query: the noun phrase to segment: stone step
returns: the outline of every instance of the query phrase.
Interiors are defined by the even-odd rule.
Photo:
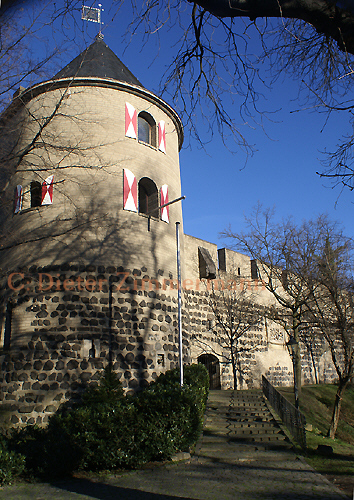
[[[245,413],[250,414],[264,413],[269,414],[269,412],[268,408],[264,407],[254,407],[250,408],[240,407],[232,407],[226,412],[224,412],[231,415],[236,414],[241,414]]]
[[[264,398],[261,396],[249,398],[238,396],[230,396],[229,398],[225,398],[218,400],[213,399],[213,403],[217,404],[221,404],[238,401],[250,402],[263,401],[264,401]]]
[[[241,435],[237,434],[233,435],[228,435],[228,439],[229,441],[238,442],[263,442],[261,443],[268,442],[272,442],[285,441],[286,439],[285,435],[281,433],[277,433],[279,434],[268,434],[246,435]]]
[[[211,422],[213,421],[217,423],[223,423],[236,426],[243,427],[263,427],[261,426],[268,427],[274,425],[275,422],[272,416],[252,418],[253,417],[235,418],[237,419],[225,418],[214,418],[209,415],[205,417],[205,422]]]
[[[231,400],[221,402],[216,404],[215,404],[214,400],[210,405],[212,407],[220,408],[225,407],[229,407],[234,405],[243,404],[247,404],[243,401],[239,400],[235,400],[229,399]],[[251,404],[256,405],[264,403],[264,400],[259,400],[261,401],[257,401],[247,402],[248,406],[249,405]]]
[[[250,409],[240,408],[229,408],[224,410],[220,410],[207,408],[208,412],[211,412],[209,413],[214,415],[231,416],[236,416],[244,414],[270,414],[269,409],[265,407],[266,408],[254,408]]]
[[[236,423],[231,424],[231,427],[242,430],[243,429],[247,429],[251,430],[255,429],[257,430],[264,429],[264,430],[276,428],[273,422],[258,422],[254,423],[238,422]]]
[[[266,441],[246,440],[230,438],[231,439],[220,439],[210,436],[203,436],[203,446],[202,448],[204,456],[212,455],[219,450],[224,448],[224,443],[227,442],[227,445],[230,449],[236,459],[240,457],[240,453],[257,450],[264,450],[277,449],[288,450],[292,448],[291,444],[288,440]]]
[[[236,399],[230,399],[230,401],[229,401],[231,405],[254,405],[265,404],[265,400],[262,398],[258,399],[246,400],[238,398]]]
[[[233,407],[229,409],[228,413],[232,414],[236,414],[251,413],[251,414],[256,413],[264,413],[269,414],[269,410],[267,407],[263,407],[259,406],[260,407],[252,407],[248,408],[244,407]]]
[[[259,438],[264,437],[271,437],[284,436],[280,429],[258,430],[249,430],[231,429],[227,427],[223,428],[219,426],[220,427],[209,427],[205,429],[205,435],[210,434],[216,436],[221,435],[233,436],[243,438],[250,438],[255,437]]]
[[[223,424],[231,426],[237,428],[274,428],[274,421],[270,420],[266,421],[244,420],[243,421],[239,420],[235,420],[219,418],[213,418],[209,416],[205,418],[205,424],[206,426],[213,422],[215,425],[219,424]]]
[[[245,427],[235,426],[221,423],[217,424],[211,422],[206,423],[206,428],[212,430],[218,428],[231,432],[236,433],[243,434],[250,433],[248,434],[265,433],[277,433],[281,432],[280,428],[274,426],[264,427]]]
[[[236,428],[232,429],[228,429],[236,435],[244,436],[249,435],[276,435],[280,433],[282,433],[281,432],[280,428],[262,429],[242,429]]]
[[[222,418],[226,419],[231,422],[267,422],[274,421],[274,419],[271,415],[264,413],[266,414],[256,415],[250,415],[246,414],[233,416],[228,416]]]
[[[212,454],[217,450],[221,443],[226,441],[233,450],[229,453],[237,454],[236,450],[249,448],[250,449],[287,449],[291,448],[291,444],[287,439],[274,419],[267,406],[260,392],[247,395],[241,392],[222,394],[218,400],[213,399],[213,403],[208,405],[206,413],[204,434],[203,441],[203,450],[206,445],[206,452]]]
[[[250,399],[240,398],[230,398],[230,402],[233,404],[260,404],[264,403],[264,399],[262,398],[254,398]]]
[[[269,410],[260,410],[258,411],[231,411],[224,414],[225,417],[229,418],[246,417],[244,416],[254,417],[265,416],[269,415]]]
[[[253,398],[249,399],[243,398],[230,398],[230,402],[234,404],[262,404],[264,403],[264,399],[260,397],[261,398]]]
[[[247,407],[243,406],[228,406],[216,408],[211,407],[207,407],[208,410],[212,412],[224,413],[237,412],[243,412],[247,411],[247,412],[251,411],[254,412],[265,411],[269,412],[269,410],[267,406],[263,405],[263,406],[260,405],[258,406]]]
[[[264,399],[260,397],[261,398],[248,398],[250,399],[244,398],[239,397],[237,398],[230,398],[230,402],[234,404],[240,403],[245,404],[253,404],[264,403]]]
[[[261,411],[259,412],[232,412],[225,414],[225,417],[230,419],[234,419],[247,418],[251,419],[268,417],[270,415],[269,411]]]
[[[249,398],[239,396],[237,397],[238,396],[230,398],[230,401],[236,401],[251,402],[264,401],[264,399],[262,396]]]

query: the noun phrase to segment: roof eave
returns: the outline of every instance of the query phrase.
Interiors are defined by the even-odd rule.
[[[68,78],[63,78],[54,80],[50,80],[36,84],[25,90],[18,96],[13,101],[7,109],[12,114],[17,109],[31,100],[38,95],[48,91],[60,88],[67,88],[81,86],[96,86],[116,89],[143,97],[150,102],[155,104],[164,110],[172,119],[176,128],[178,135],[179,150],[181,149],[184,137],[183,126],[179,117],[172,107],[163,100],[143,87],[110,78],[90,77],[73,77]]]

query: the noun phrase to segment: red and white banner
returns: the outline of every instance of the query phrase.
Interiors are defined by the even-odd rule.
[[[130,104],[126,102],[125,105],[125,136],[128,137],[136,139],[137,137],[137,112],[135,108]]]
[[[45,179],[42,185],[42,190],[41,205],[48,205],[53,203],[53,183],[54,175],[52,175]]]
[[[15,195],[14,212],[15,214],[22,210],[22,203],[23,199],[22,194],[22,187],[21,185],[17,185],[17,186],[15,189]]]
[[[168,195],[168,185],[164,185],[161,187],[160,194],[161,206],[168,203],[169,202]],[[168,206],[161,208],[161,220],[165,222],[169,223],[169,206]]]
[[[124,168],[123,173],[123,206],[124,210],[132,211],[134,212],[138,212],[137,182],[135,175],[129,170]]]
[[[164,153],[166,153],[166,138],[165,125],[165,121],[160,121],[158,124],[158,130],[159,146],[159,150],[163,152]]]

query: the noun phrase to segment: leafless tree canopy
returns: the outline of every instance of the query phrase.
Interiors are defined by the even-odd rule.
[[[182,118],[187,129],[204,145],[216,132],[232,150],[235,143],[250,155],[254,147],[247,141],[247,127],[262,124],[267,112],[261,104],[262,90],[273,82],[261,70],[263,61],[267,62],[273,79],[288,71],[299,80],[299,88],[306,92],[311,105],[328,114],[340,110],[350,116],[350,131],[338,143],[337,148],[326,154],[322,174],[345,186],[354,189],[353,140],[352,101],[351,86],[353,77],[354,27],[354,11],[350,0],[265,0],[261,2],[252,0],[203,0],[193,3],[182,0],[168,0],[161,2],[154,0],[115,0],[105,14],[107,27],[118,25],[125,33],[125,44],[139,36],[155,40],[157,46],[165,44],[166,35],[171,42],[171,63],[161,83],[161,93],[171,100]],[[26,86],[36,79],[55,74],[47,68],[61,57],[65,42],[78,41],[82,26],[80,19],[81,0],[62,0],[55,3],[43,1],[33,6],[31,1],[7,2],[1,11],[0,80],[0,107],[4,108],[14,90],[22,83]],[[131,15],[124,28],[119,11],[128,5]],[[42,27],[53,26],[52,36],[44,41],[41,37]],[[47,49],[41,57],[35,57],[37,43],[47,43]],[[209,128],[209,133],[201,137],[199,133],[201,119]],[[235,107],[239,109],[239,115],[235,114]],[[28,18],[23,22],[24,11]]]
[[[307,305],[308,311],[308,323],[314,327],[316,333],[324,338],[330,349],[332,360],[338,376],[338,386],[331,423],[328,433],[329,437],[334,438],[338,424],[342,397],[343,393],[354,373],[354,308],[353,285],[353,246],[352,241],[337,233],[336,235],[331,234],[327,235],[318,258],[318,281],[321,285],[315,289],[311,298]]]
[[[234,279],[235,289],[216,291],[213,289],[208,295],[209,305],[215,319],[215,334],[216,342],[221,348],[226,362],[231,364],[233,377],[233,386],[235,390],[239,388],[239,386],[250,374],[245,371],[244,356],[248,355],[261,347],[262,341],[262,336],[254,333],[261,329],[264,320],[265,312],[263,307],[257,305],[254,294],[250,293],[246,288],[241,286],[239,277],[235,275]]]
[[[230,228],[222,233],[231,243],[235,249],[249,254],[253,260],[257,262],[258,272],[266,287],[276,300],[280,310],[273,308],[270,315],[271,319],[281,324],[295,340],[299,343],[301,328],[305,320],[306,306],[313,291],[318,285],[316,281],[316,256],[324,235],[320,229],[327,224],[325,217],[320,218],[315,222],[304,223],[299,228],[291,218],[278,223],[275,220],[273,210],[258,205],[250,216],[246,218],[247,231],[240,233],[234,233]],[[301,392],[301,359],[299,345],[296,347],[295,362],[296,376],[299,383],[299,392]]]
[[[336,149],[324,153],[322,170],[319,175],[330,178],[334,183],[354,189],[353,143],[352,94],[354,39],[354,9],[351,1],[309,0],[267,0],[260,2],[248,0],[200,0],[191,4],[178,0],[161,3],[154,0],[147,0],[142,10],[136,9],[135,19],[131,25],[131,33],[143,26],[145,32],[160,36],[163,42],[164,28],[180,25],[180,37],[175,40],[176,52],[163,83],[162,91],[172,94],[174,103],[178,103],[184,119],[197,139],[206,142],[205,136],[200,138],[194,117],[198,113],[205,117],[211,135],[217,131],[228,146],[230,137],[250,155],[254,148],[248,143],[246,130],[233,115],[234,105],[238,106],[243,124],[262,124],[267,115],[259,102],[265,85],[271,85],[271,81],[260,72],[262,62],[267,61],[273,80],[287,72],[299,81],[299,89],[308,101],[306,105],[324,113],[324,125],[331,113],[339,111],[349,114],[350,128],[347,135],[338,141]],[[255,40],[259,46],[255,52]]]
[[[196,3],[206,10],[219,17],[248,17],[252,20],[265,17],[269,18],[298,19],[310,24],[315,28],[317,32],[322,33],[328,38],[336,40],[341,49],[352,54],[354,53],[354,8],[352,2],[348,1],[322,0],[264,0],[260,1],[248,0],[198,0]]]
[[[352,239],[346,238],[337,222],[328,219],[327,215],[321,215],[316,219],[296,224],[291,218],[279,223],[274,221],[274,211],[257,206],[252,214],[246,220],[249,229],[242,233],[234,233],[230,228],[223,233],[230,241],[234,248],[249,253],[257,262],[260,275],[266,287],[276,299],[278,307],[270,307],[267,314],[272,320],[281,324],[296,341],[312,342],[316,336],[328,346],[338,378],[338,388],[329,435],[334,438],[338,422],[342,395],[354,372],[354,315],[353,284],[354,268]],[[298,382],[301,379],[301,364],[300,351],[297,346],[295,361]]]

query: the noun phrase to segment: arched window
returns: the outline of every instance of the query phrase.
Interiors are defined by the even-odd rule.
[[[145,112],[141,112],[138,116],[138,138],[139,142],[141,142],[152,145],[152,146],[156,147],[156,124],[152,116]]]
[[[139,182],[138,188],[139,208],[139,213],[145,214],[154,217],[158,218],[159,215],[158,210],[158,190],[156,184],[150,179],[144,176]]]
[[[36,181],[32,181],[30,185],[31,201],[31,207],[36,207],[41,206],[42,198],[42,186],[40,182]]]

